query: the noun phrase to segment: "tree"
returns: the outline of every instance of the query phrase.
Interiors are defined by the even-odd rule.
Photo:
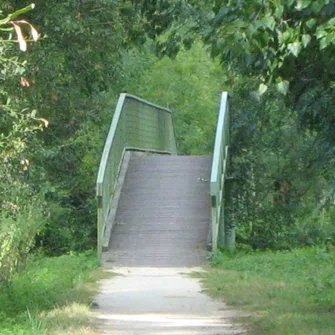
[[[243,236],[256,247],[275,247],[280,245],[279,240],[291,233],[289,227],[297,223],[300,218],[308,218],[306,208],[314,208],[316,213],[320,210],[332,211],[332,203],[335,187],[332,167],[335,156],[335,116],[330,112],[335,106],[334,81],[335,2],[331,0],[261,0],[165,1],[132,0],[142,16],[142,26],[148,37],[152,39],[158,55],[174,56],[182,47],[189,48],[199,37],[208,48],[212,56],[220,60],[232,94],[233,122],[233,146],[232,150],[233,164],[232,180],[239,180],[240,184],[235,182],[229,195],[238,212],[230,213],[247,234]],[[283,95],[278,97],[273,91],[273,87]],[[273,138],[280,140],[280,144],[274,145]],[[253,229],[247,227],[251,221]],[[313,228],[319,224],[319,218]],[[275,106],[282,106],[280,110]]]
[[[33,106],[49,123],[47,129],[37,135],[28,158],[30,162],[29,182],[34,185],[36,191],[47,190],[45,195],[50,213],[45,228],[38,238],[38,244],[44,246],[44,250],[55,255],[73,249],[77,250],[95,247],[96,231],[95,186],[96,170],[114,106],[109,101],[112,96],[119,93],[122,75],[122,57],[121,52],[129,47],[131,38],[127,35],[136,27],[136,14],[127,1],[53,1],[38,1],[32,18],[42,37],[40,43],[29,47],[28,61],[30,65],[24,77],[30,83],[29,88],[25,87],[17,91],[17,100],[27,106]],[[15,0],[10,3],[10,12],[26,4],[26,0]]]
[[[29,84],[24,76],[28,65],[18,49],[26,52],[28,39],[38,40],[38,32],[28,21],[18,18],[35,7],[30,5],[4,16],[1,11],[2,18],[0,20],[0,145],[0,158],[2,163],[0,169],[0,281],[9,279],[13,271],[27,254],[32,246],[36,235],[45,222],[43,218],[45,211],[43,197],[36,193],[28,180],[30,163],[27,157],[31,149],[31,143],[36,139],[36,133],[44,128],[47,123],[46,119],[38,118],[36,111],[29,108],[23,108],[22,101],[18,101],[20,88]]]
[[[278,88],[282,93],[286,93],[291,82],[314,80],[318,79],[327,80],[333,72],[329,73],[332,56],[334,50],[335,38],[334,26],[335,3],[330,0],[313,1],[309,0],[275,0],[271,1],[259,0],[246,1],[234,0],[219,0],[207,2],[187,1],[162,1],[158,2],[134,0],[135,4],[140,10],[148,22],[144,21],[143,25],[149,37],[156,39],[168,30],[168,35],[164,43],[158,42],[157,46],[165,53],[170,54],[177,50],[180,44],[188,45],[199,35],[208,46],[213,57],[219,57],[222,63],[232,62],[241,71],[249,75],[255,75],[264,82],[277,82]]]

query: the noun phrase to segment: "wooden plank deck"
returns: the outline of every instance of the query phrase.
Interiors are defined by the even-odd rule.
[[[104,266],[157,267],[189,267],[203,265],[206,261],[206,239],[210,225],[210,212],[211,208],[209,190],[209,183],[211,163],[211,157],[205,156],[185,156],[149,155],[138,153],[132,153],[130,160],[117,211],[108,251],[103,253],[102,258]]]

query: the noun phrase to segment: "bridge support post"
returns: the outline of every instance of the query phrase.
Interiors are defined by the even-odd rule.
[[[218,247],[222,248],[223,246],[224,248],[226,247],[225,242],[225,225],[224,208],[224,201],[222,201],[220,208],[220,215],[218,231]]]
[[[225,227],[225,234],[224,245],[227,250],[233,250],[235,246],[235,227]]]
[[[229,217],[229,215],[225,216],[225,210],[230,204],[229,197],[226,197],[227,194],[229,194],[229,187],[227,183],[225,185],[225,190],[223,190],[222,201],[220,208],[220,214],[218,234],[218,247],[222,247],[228,250],[233,250],[235,246],[235,227],[232,222],[229,222],[228,219],[232,220]]]
[[[97,232],[97,255],[99,261],[101,259],[102,247],[103,226],[103,220],[102,201],[102,196],[98,196],[97,199],[97,215],[98,219]]]

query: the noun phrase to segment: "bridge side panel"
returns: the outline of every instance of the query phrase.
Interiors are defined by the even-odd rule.
[[[127,140],[127,147],[129,148],[152,151],[164,152],[176,154],[174,135],[171,113],[162,110],[158,107],[151,105],[141,104],[136,100],[130,98],[126,100],[124,107],[124,112],[126,116],[126,123],[125,132]]]
[[[109,133],[106,140],[101,160],[98,174],[96,187],[97,193],[98,215],[97,219],[98,241],[98,256],[100,257],[102,249],[102,242],[111,208],[113,197],[125,151],[128,150],[137,150],[157,152],[168,154],[177,154],[177,150],[174,133],[172,117],[172,112],[166,108],[152,104],[146,101],[131,95],[125,94],[121,94],[114,113]]]

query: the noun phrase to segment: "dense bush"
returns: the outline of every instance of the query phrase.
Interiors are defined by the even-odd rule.
[[[291,0],[265,1],[166,1],[131,0],[142,15],[142,30],[154,41],[153,46],[157,55],[175,57],[183,47],[188,49],[200,38],[210,52],[211,56],[220,60],[225,76],[225,83],[233,94],[232,105],[233,110],[232,121],[233,129],[232,172],[226,188],[226,202],[231,223],[235,223],[239,229],[239,240],[256,248],[286,248],[299,244],[321,242],[318,236],[311,242],[310,231],[315,230],[309,224],[305,226],[305,239],[302,235],[301,221],[308,220],[311,211],[316,219],[315,228],[322,226],[321,221],[323,211],[332,212],[334,204],[334,181],[333,166],[335,154],[334,149],[334,115],[328,111],[334,109],[334,24],[335,2],[330,0],[310,1]],[[296,228],[299,232],[299,238],[289,240]],[[328,232],[322,240],[332,239],[333,233]]]
[[[1,162],[0,169],[0,281],[9,279],[13,271],[21,260],[25,258],[34,242],[35,236],[43,226],[45,222],[46,211],[43,196],[43,187],[38,187],[38,192],[29,180],[31,169],[29,155],[33,149],[32,145],[36,140],[37,132],[41,130],[47,125],[47,121],[38,117],[36,111],[24,106],[26,101],[18,98],[20,92],[27,84],[25,77],[27,66],[18,47],[23,51],[26,47],[28,35],[21,35],[24,28],[28,33],[35,34],[35,40],[37,31],[27,22],[17,22],[18,15],[33,9],[29,6],[8,16],[1,15],[0,26],[0,136],[0,158]]]
[[[231,47],[223,43],[221,36],[226,31],[212,29],[235,15],[233,9],[240,11],[245,7],[240,23],[246,18],[251,8],[260,7],[257,1],[248,4],[231,2],[225,16],[214,3],[190,3],[188,8],[167,2],[134,1],[138,7],[134,9],[131,1],[55,1],[39,2],[33,13],[24,13],[24,18],[33,22],[42,37],[38,43],[28,43],[28,52],[22,56],[13,30],[0,31],[0,110],[0,158],[4,163],[0,168],[0,206],[1,210],[0,241],[3,247],[0,261],[3,269],[12,269],[34,244],[33,235],[38,234],[36,243],[51,255],[94,247],[96,240],[95,178],[102,148],[118,94],[124,90],[173,109],[179,150],[180,154],[210,154],[213,146],[220,91],[231,91],[232,122],[231,169],[226,185],[227,219],[238,227],[238,241],[256,248],[287,248],[318,243],[333,239],[334,174],[333,117],[328,111],[334,107],[332,76],[332,42],[324,40],[323,48],[316,50],[329,31],[328,22],[335,8],[325,5],[323,19],[311,28],[313,41],[298,52],[292,48],[298,36],[296,27],[286,23],[283,31],[292,31],[292,45],[285,52],[285,64],[275,66],[274,73],[283,89],[284,81],[291,80],[291,94],[285,98],[277,93],[278,85],[271,86],[269,77],[259,78],[255,59],[249,60],[254,65],[251,72],[244,65],[256,45],[250,40],[241,50],[241,38]],[[294,7],[294,0],[282,7],[284,13],[292,14],[306,28],[308,18],[314,16],[314,9],[303,17],[299,14],[311,4]],[[297,65],[292,71],[296,75],[300,61],[309,69],[303,82],[280,72]],[[255,28],[255,36],[271,36],[278,33],[266,19]],[[30,3],[26,0],[2,1],[0,7],[8,14]],[[281,16],[272,5],[260,8],[260,16],[271,13],[277,21]],[[22,39],[32,39],[32,27],[22,22]],[[218,56],[224,63],[224,68],[211,59],[201,42],[208,44],[212,56]],[[261,63],[263,72],[276,63],[274,54],[269,62]],[[313,61],[313,52],[323,59],[316,67]],[[322,67],[322,78],[314,79],[313,73]],[[267,57],[269,51],[262,42],[260,51]],[[4,22],[1,27],[10,28],[14,23]],[[24,217],[30,227],[20,227]],[[207,16],[212,10],[218,21]],[[145,38],[154,39],[153,44],[145,43]],[[238,22],[232,21],[237,31],[240,27]],[[157,52],[161,59],[154,57],[153,49]],[[234,60],[230,56],[235,53],[240,56]],[[200,32],[201,43],[194,32]],[[10,272],[3,270],[3,279]],[[172,61],[163,54],[175,57]],[[134,45],[141,45],[140,49],[134,49]],[[156,20],[165,17],[166,21]]]
[[[318,139],[318,134],[299,127],[296,113],[285,104],[285,100],[275,90],[265,93],[261,99],[253,93],[253,89],[258,89],[243,80],[241,84],[235,87],[231,100],[231,120],[232,130],[231,153],[231,167],[226,185],[227,220],[236,225],[238,229],[238,242],[251,245],[255,249],[261,248],[282,249],[325,243],[327,239],[332,239],[334,235],[334,226],[332,218],[334,209],[333,195],[331,191],[334,175],[328,167],[328,163],[322,157],[322,153],[314,149],[315,144]]]
[[[6,77],[6,87],[10,92],[12,100],[20,111],[15,117],[17,122],[23,120],[21,142],[16,145],[20,150],[13,149],[15,158],[24,163],[15,170],[10,166],[11,174],[21,180],[30,187],[32,194],[40,194],[47,210],[43,220],[44,224],[37,239],[37,246],[42,246],[49,254],[58,254],[71,250],[83,250],[95,246],[96,236],[95,179],[100,156],[114,106],[107,100],[119,93],[122,70],[121,53],[129,44],[128,32],[134,28],[136,19],[127,9],[127,5],[122,1],[113,2],[97,1],[48,1],[48,3],[38,2],[33,14],[25,14],[24,19],[30,19],[41,34],[41,38],[38,44],[30,45],[26,56],[27,64],[24,69],[20,58],[12,58],[8,64],[14,64],[13,59],[21,66]],[[39,122],[48,126],[43,132],[27,132],[27,123],[43,117]],[[4,2],[0,6],[8,13],[29,3],[24,0],[16,0],[9,3]],[[3,187],[10,188],[14,185],[12,180],[6,179]],[[8,143],[13,146],[15,142],[11,139]]]

